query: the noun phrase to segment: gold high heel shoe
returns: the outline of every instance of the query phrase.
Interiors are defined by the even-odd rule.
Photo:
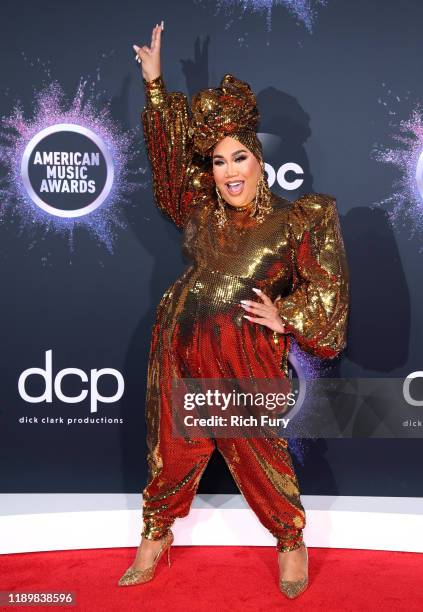
[[[167,550],[168,554],[168,564],[170,567],[170,548],[173,542],[174,538],[172,531],[170,529],[163,540],[163,542],[153,562],[149,567],[139,570],[132,569],[132,567],[128,568],[124,574],[120,579],[118,583],[119,586],[129,586],[144,583],[150,581],[154,576],[156,567],[163,553]]]
[[[291,599],[295,598],[305,591],[308,585],[308,569],[307,572],[307,576],[303,579],[295,581],[290,581],[284,580],[280,578],[279,583],[280,588],[281,592]],[[305,544],[303,544],[306,552],[307,565],[308,567],[308,550]]]

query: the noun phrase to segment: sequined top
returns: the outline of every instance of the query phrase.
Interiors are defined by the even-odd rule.
[[[289,348],[289,335],[293,336],[302,349],[322,358],[334,358],[345,348],[349,297],[348,269],[335,198],[325,194],[307,194],[292,202],[272,193],[272,209],[262,224],[258,224],[245,212],[236,211],[235,207],[227,205],[228,223],[222,229],[217,226],[214,213],[217,202],[211,162],[193,153],[189,135],[190,117],[187,97],[181,92],[167,92],[162,75],[149,82],[145,81],[146,105],[141,115],[146,143],[152,166],[153,188],[157,205],[183,232],[183,251],[192,263],[167,291],[159,305],[160,312],[166,303],[167,322],[177,326],[180,333],[188,335],[194,321],[215,321],[224,319],[241,333],[258,336],[279,345],[282,370],[286,371],[286,355]],[[285,334],[274,333],[266,326],[248,321],[242,316],[246,313],[240,305],[240,299],[247,299],[263,303],[252,290],[253,286],[260,289],[275,301],[285,328]]]

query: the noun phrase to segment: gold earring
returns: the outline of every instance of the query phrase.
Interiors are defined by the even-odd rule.
[[[224,201],[218,188],[216,184],[215,186],[216,193],[217,195],[218,203],[218,207],[217,209],[216,207],[215,214],[217,218],[217,223],[219,227],[223,227],[226,223],[227,222],[227,218]]]
[[[260,190],[260,182],[262,179],[264,170],[264,166],[262,162],[260,160],[260,164],[262,171],[262,173],[257,183],[256,189],[256,193],[255,197],[252,202],[252,209],[249,216],[251,217],[255,216],[259,207],[260,195],[261,191]]]
[[[269,188],[267,180],[265,176],[264,170],[264,166],[262,163],[262,173],[257,184],[255,203],[258,213],[256,219],[258,223],[262,222],[267,214],[272,210],[271,201],[272,197],[272,193]]]
[[[254,217],[257,211],[258,205],[257,207],[258,197],[258,183],[256,189],[256,194],[252,202],[252,207],[251,211],[249,215],[250,217]]]

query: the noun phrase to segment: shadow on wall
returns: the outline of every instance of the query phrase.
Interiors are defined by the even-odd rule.
[[[365,369],[386,373],[402,366],[407,362],[409,341],[411,330],[411,308],[409,292],[397,245],[386,211],[359,206],[351,209],[342,221],[343,235],[349,263],[351,292],[350,305],[350,316],[346,354],[350,360]]]

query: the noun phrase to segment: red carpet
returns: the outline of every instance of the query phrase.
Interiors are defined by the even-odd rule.
[[[309,548],[310,568],[310,587],[297,600],[288,600],[279,591],[276,549],[264,547],[196,547],[176,546],[171,549],[171,568],[163,556],[157,567],[155,578],[150,583],[128,587],[118,587],[117,581],[133,560],[135,549],[103,549],[4,555],[0,556],[0,590],[76,591],[77,607],[58,607],[20,606],[21,610],[75,609],[85,612],[182,611],[188,610],[222,612],[252,611],[256,612],[282,609],[339,611],[384,610],[423,610],[423,559],[421,554],[413,553]],[[1,610],[18,608],[6,607]]]

